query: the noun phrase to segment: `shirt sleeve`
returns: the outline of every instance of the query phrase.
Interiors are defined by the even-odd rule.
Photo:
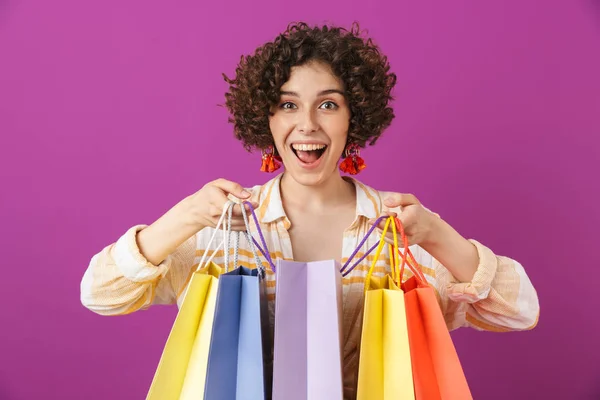
[[[100,315],[122,315],[146,308],[153,304],[174,304],[177,300],[180,290],[185,284],[190,275],[195,256],[196,242],[196,235],[192,236],[181,245],[159,265],[153,265],[144,258],[137,245],[137,233],[147,225],[137,225],[132,227],[115,242],[106,247],[92,257],[88,267],[85,272],[80,285],[81,302],[86,308]]]
[[[470,282],[460,282],[438,261],[421,248],[416,251],[421,254],[417,258],[424,268],[425,276],[436,289],[446,322],[450,330],[462,327],[470,327],[480,330],[499,332],[525,330],[533,329],[536,325],[539,317],[539,303],[537,293],[522,265],[515,260],[494,254],[490,249],[475,240],[469,240],[477,249],[479,260],[477,270]]]
[[[476,247],[479,259],[477,270],[471,282],[459,282],[440,262],[419,246],[411,246],[411,250],[417,259],[428,282],[435,288],[448,328],[452,330],[461,327],[470,327],[480,330],[500,332],[532,329],[537,325],[540,309],[537,293],[524,268],[519,262],[508,257],[497,255],[490,249],[474,239],[468,240]],[[386,210],[399,214],[402,212],[401,207]]]

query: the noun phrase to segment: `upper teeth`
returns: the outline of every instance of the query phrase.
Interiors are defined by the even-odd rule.
[[[292,147],[294,150],[301,151],[311,151],[324,149],[327,146],[323,144],[293,144]]]

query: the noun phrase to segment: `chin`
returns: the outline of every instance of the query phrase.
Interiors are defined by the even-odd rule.
[[[304,186],[319,186],[340,175],[337,168],[337,163],[333,163],[325,157],[322,158],[321,163],[317,168],[304,168],[298,163],[296,159],[292,159],[292,165],[286,165],[286,173],[292,177],[296,182]]]
[[[326,174],[323,172],[316,172],[318,171],[310,172],[302,172],[294,171],[286,169],[286,174],[290,175],[298,184],[305,186],[319,186],[328,181],[335,173]]]

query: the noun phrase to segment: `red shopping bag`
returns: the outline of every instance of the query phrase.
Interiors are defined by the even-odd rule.
[[[396,276],[399,282],[402,278],[404,267],[408,266],[414,275],[400,285],[404,293],[412,367],[416,399],[423,400],[450,399],[454,400],[473,399],[458,356],[433,289],[426,280],[409,248],[407,239],[400,221],[396,218],[396,225],[401,234],[404,245],[404,254],[400,255],[402,259],[402,266]]]

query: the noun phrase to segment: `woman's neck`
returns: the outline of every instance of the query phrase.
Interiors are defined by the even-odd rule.
[[[305,210],[319,211],[347,205],[351,203],[355,204],[356,200],[356,190],[353,183],[343,179],[341,175],[334,173],[328,180],[317,185],[304,185],[298,182],[289,173],[284,173],[281,179],[280,186],[282,199],[284,206],[290,206]]]

